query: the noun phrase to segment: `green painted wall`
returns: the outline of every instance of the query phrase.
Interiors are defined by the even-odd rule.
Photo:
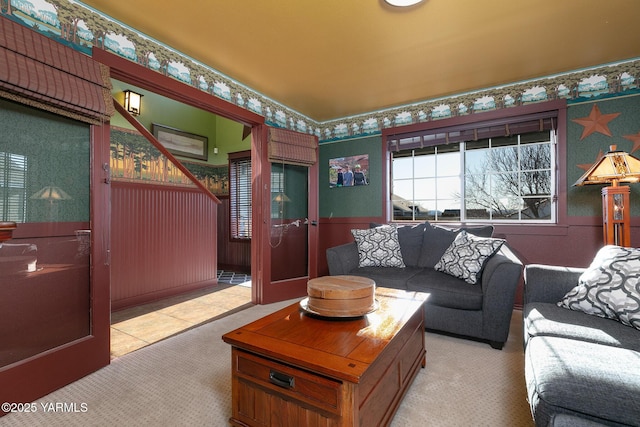
[[[319,214],[321,218],[340,217],[376,217],[382,215],[382,153],[380,136],[374,136],[363,138],[351,139],[333,143],[324,143],[319,146],[319,180],[320,184],[319,195]],[[333,158],[351,156],[369,153],[369,172],[368,177],[369,185],[365,186],[330,188],[329,183],[329,160]]]
[[[625,138],[625,136],[636,136],[640,141],[640,95],[621,98],[613,98],[569,106],[567,122],[567,162],[565,166],[567,173],[567,216],[602,216],[601,191],[603,185],[589,185],[577,187],[572,186],[586,171],[577,165],[592,165],[598,158],[598,154],[608,152],[610,145],[617,145],[617,149],[625,151],[632,154],[636,157],[640,156],[640,151],[632,152],[636,148],[632,140]],[[612,136],[600,132],[595,132],[581,139],[585,127],[573,121],[575,119],[588,117],[596,103],[602,115],[619,113],[619,115],[605,124]],[[640,216],[640,184],[631,184],[631,216]]]
[[[214,156],[211,150],[210,163],[219,165],[228,163],[228,153],[249,150],[251,149],[251,137],[249,136],[243,140],[242,137],[244,127],[242,124],[217,116],[216,133],[215,137],[218,148],[218,154]]]
[[[148,130],[152,131],[152,123],[156,123],[199,135],[206,136],[208,140],[208,159],[207,163],[215,165],[227,164],[228,160],[227,154],[231,152],[249,150],[251,146],[251,137],[242,140],[243,125],[203,110],[186,105],[148,91],[137,88],[117,80],[112,80],[113,87],[112,92],[118,101],[122,103],[124,98],[123,90],[130,89],[143,95],[141,113],[137,118]],[[121,115],[117,114],[111,119],[111,125],[130,129],[134,129]],[[202,160],[183,158],[190,161],[201,162]],[[213,152],[217,146],[218,153]]]
[[[26,218],[24,222],[64,222],[89,221],[90,197],[90,126],[55,114],[0,99],[0,152],[22,156],[26,162],[25,188],[26,198]],[[68,195],[68,199],[56,201],[38,199],[36,195],[39,191],[48,186],[58,187]],[[7,218],[0,205],[0,220],[18,220],[18,218]],[[0,197],[4,197],[3,192],[9,189],[0,187]],[[12,201],[16,201],[14,193]]]

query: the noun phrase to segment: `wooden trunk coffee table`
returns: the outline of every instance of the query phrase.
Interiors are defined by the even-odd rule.
[[[423,307],[427,294],[380,288],[375,291],[379,306],[376,311],[358,318],[346,319],[328,319],[306,313],[299,302],[224,335],[223,340],[232,345],[232,416],[229,423],[234,426],[383,426],[389,424],[400,403],[420,368],[425,366],[424,324]]]

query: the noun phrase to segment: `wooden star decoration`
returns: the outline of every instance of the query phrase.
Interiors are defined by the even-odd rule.
[[[594,104],[590,113],[589,116],[583,118],[573,119],[571,120],[574,122],[584,126],[583,132],[580,139],[581,140],[595,132],[601,133],[607,136],[612,136],[612,135],[608,127],[609,122],[621,114],[621,113],[602,114],[596,104]]]
[[[632,153],[637,150],[640,146],[640,130],[637,134],[633,135],[623,135],[623,138],[627,139],[633,142],[633,148],[631,149],[631,153]]]
[[[596,158],[593,163],[585,164],[578,164],[577,167],[585,171],[585,172],[599,159],[603,156],[603,152],[602,149],[601,149],[596,157]]]

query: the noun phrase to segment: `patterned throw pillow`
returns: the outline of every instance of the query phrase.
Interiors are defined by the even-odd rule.
[[[618,321],[626,325],[640,330],[640,249],[608,245],[599,250],[588,269],[580,277],[577,286],[567,293],[558,304],[558,306]]]
[[[485,265],[489,258],[496,253],[505,241],[502,239],[479,237],[469,233],[463,230],[459,233],[434,267],[434,269],[464,280],[468,283],[473,284],[478,283]]]
[[[399,245],[397,229],[393,226],[386,225],[370,229],[355,229],[351,230],[357,244],[359,256],[359,267],[377,266],[384,267],[405,267]]]

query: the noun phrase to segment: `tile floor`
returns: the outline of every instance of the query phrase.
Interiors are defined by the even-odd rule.
[[[251,281],[247,276],[231,273],[229,277],[221,277],[219,272],[219,285],[151,303],[114,312],[111,317],[111,359],[118,357],[183,331],[194,327],[230,312],[245,308],[251,304]]]

